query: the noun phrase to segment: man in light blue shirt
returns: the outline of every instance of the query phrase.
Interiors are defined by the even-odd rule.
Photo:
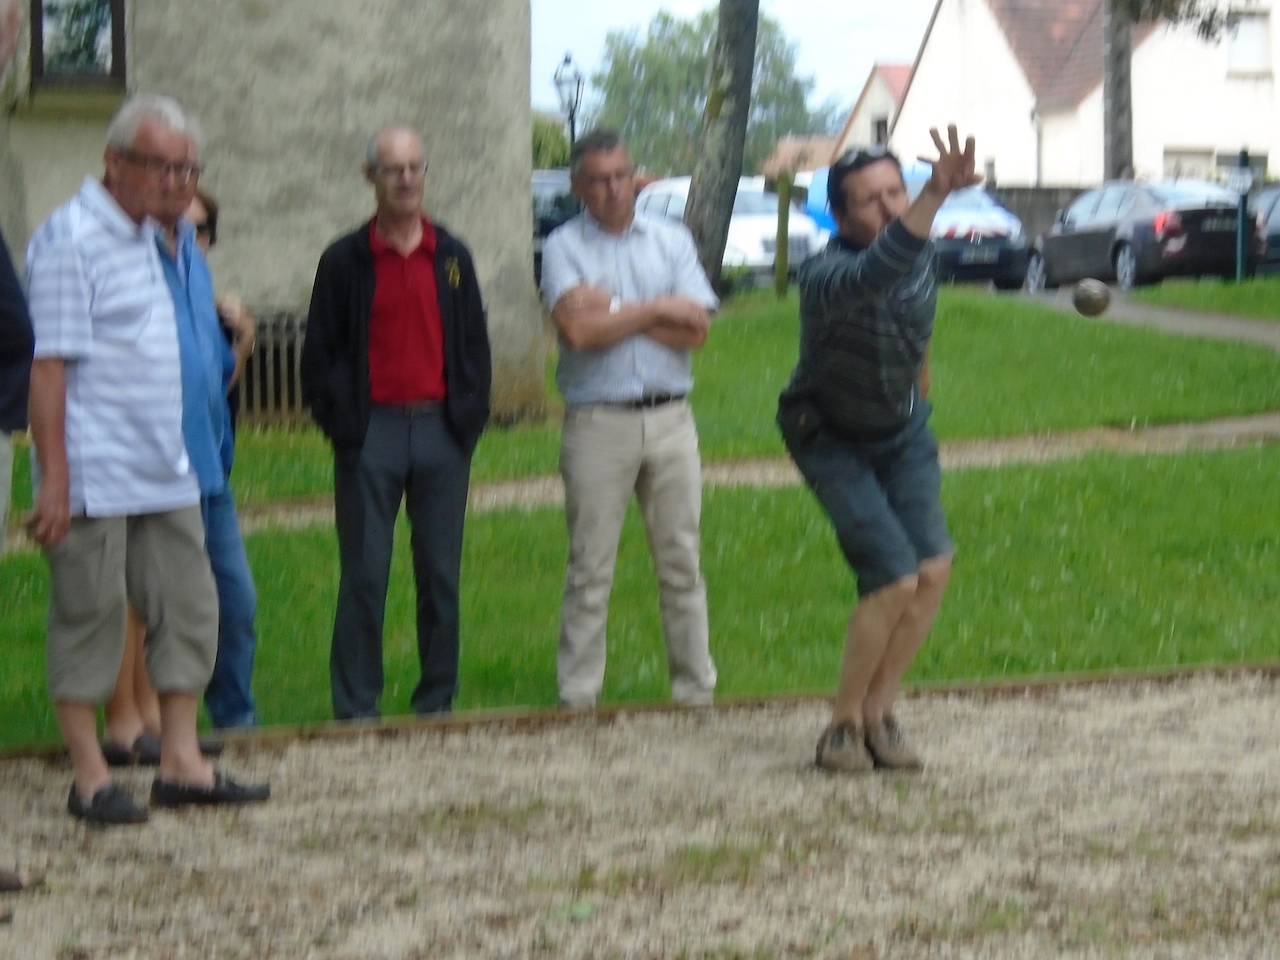
[[[623,519],[633,492],[639,499],[655,564],[674,700],[691,705],[711,703],[717,674],[709,651],[706,592],[699,561],[701,480],[696,428],[686,398],[692,386],[691,351],[702,346],[718,301],[698,261],[692,237],[681,223],[635,216],[635,179],[627,151],[615,131],[591,131],[575,143],[571,163],[571,186],[586,210],[548,236],[543,252],[542,295],[559,332],[557,384],[566,401],[560,463],[565,486],[570,549],[559,635],[558,680],[560,704],[574,708],[593,708],[603,687],[608,602]]]
[[[196,246],[194,227],[183,218],[194,197],[200,172],[198,139],[190,138],[191,176],[165,181],[154,216],[162,228],[156,238],[162,267],[175,305],[183,385],[183,438],[200,486],[206,548],[216,583],[219,603],[219,633],[217,659],[203,700],[216,728],[246,728],[258,725],[251,683],[256,646],[256,591],[240,531],[229,476],[235,452],[227,391],[237,364],[218,317],[212,277],[203,254]]]

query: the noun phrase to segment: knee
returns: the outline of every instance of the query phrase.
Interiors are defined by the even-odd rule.
[[[924,560],[920,565],[918,577],[918,592],[925,593],[939,593],[944,589],[950,577],[952,565],[952,558],[949,554]]]
[[[878,589],[865,599],[872,600],[883,607],[892,620],[903,613],[915,597],[921,580],[917,574],[907,574]]]

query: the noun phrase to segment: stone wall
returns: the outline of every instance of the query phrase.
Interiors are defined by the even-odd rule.
[[[219,241],[211,262],[220,287],[240,292],[253,309],[266,313],[305,312],[317,258],[328,243],[372,214],[372,191],[360,175],[365,139],[386,122],[404,122],[422,131],[429,165],[426,187],[427,211],[467,242],[476,257],[494,345],[496,406],[507,420],[543,409],[544,323],[532,281],[530,182],[529,2],[525,0],[172,0],[164,4],[133,2],[128,13],[128,91],[172,94],[198,114],[206,133],[204,185],[222,204]],[[41,114],[39,93],[13,124],[24,172],[27,220],[32,227],[75,188],[84,173],[99,173],[106,116],[91,122]]]

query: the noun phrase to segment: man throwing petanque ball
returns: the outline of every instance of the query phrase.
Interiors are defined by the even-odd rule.
[[[915,200],[909,200],[898,158],[883,148],[845,152],[829,169],[828,193],[838,232],[824,252],[803,264],[799,275],[801,331],[799,361],[779,401],[778,422],[792,458],[831,519],[844,554],[857,579],[858,598],[849,621],[842,667],[830,723],[817,742],[817,766],[838,772],[921,768],[921,758],[906,742],[892,712],[900,681],[935,620],[950,572],[953,549],[940,500],[940,470],[936,440],[930,428],[928,355],[936,308],[935,255],[929,236],[934,215],[950,192],[976,184],[973,137],[961,147],[955,126],[950,126],[946,143],[936,129],[931,132],[940,155],[932,161],[931,177]]]

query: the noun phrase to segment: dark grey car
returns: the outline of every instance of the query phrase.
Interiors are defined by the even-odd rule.
[[[1280,184],[1270,184],[1261,188],[1250,201],[1250,210],[1256,221],[1259,234],[1259,245],[1257,271],[1259,275],[1280,273]]]
[[[570,191],[570,175],[567,169],[533,170],[531,186],[533,221],[534,274],[536,283],[540,283],[543,242],[548,234],[579,212],[580,204]]]
[[[1111,181],[1084,193],[1056,217],[1051,233],[1038,239],[1028,267],[1027,288],[1036,291],[1089,277],[1115,282],[1123,290],[1171,276],[1235,276],[1238,194],[1208,181],[1182,179],[1156,182]],[[1255,255],[1253,225],[1248,223],[1247,270],[1251,273]]]

